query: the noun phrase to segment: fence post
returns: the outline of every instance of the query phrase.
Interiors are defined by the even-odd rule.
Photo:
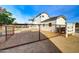
[[[15,27],[13,26],[13,36],[14,34],[15,29],[14,31]]]
[[[5,24],[5,40],[7,40],[7,26]]]
[[[38,25],[39,27],[39,42],[40,40],[40,24]]]

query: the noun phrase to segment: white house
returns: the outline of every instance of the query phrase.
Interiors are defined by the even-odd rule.
[[[59,26],[59,24],[62,28],[63,27],[66,25],[66,20],[64,16],[60,16],[48,17],[50,16],[46,13],[41,13],[38,15],[34,18],[33,17],[34,22],[33,20],[32,24],[41,24],[41,30],[48,31],[50,31],[55,32],[56,30]],[[37,27],[39,26],[34,26]]]
[[[33,24],[41,24],[41,22],[47,19],[49,19],[49,17],[47,13],[41,13],[34,18],[33,17],[33,21],[34,19]]]

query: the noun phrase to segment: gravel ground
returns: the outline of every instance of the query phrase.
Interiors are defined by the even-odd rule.
[[[41,42],[32,43],[27,45],[24,45],[10,49],[5,50],[1,51],[0,52],[60,52],[58,48],[52,43],[47,40],[43,41],[39,41]],[[37,32],[20,32],[22,33],[18,33],[13,36],[5,42],[0,44],[0,49],[1,49],[14,46],[21,44],[35,41],[39,40],[39,33]],[[42,38],[40,38],[41,40],[44,39],[48,38],[41,33],[40,37]]]
[[[5,36],[0,36],[0,44],[4,43],[5,40]]]
[[[37,32],[20,32],[22,33],[18,33],[14,35],[6,41],[4,43],[0,44],[0,49],[1,49],[9,47],[14,46],[25,43],[31,42],[39,40],[39,33]],[[41,39],[45,39],[46,38],[41,32]]]
[[[60,50],[53,44],[48,40],[45,40],[41,41],[33,43],[26,45],[21,46],[10,49],[0,51],[2,53],[60,53]]]

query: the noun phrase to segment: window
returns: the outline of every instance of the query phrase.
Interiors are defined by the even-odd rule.
[[[52,23],[49,23],[49,27],[53,26],[52,25]]]
[[[41,16],[44,17],[44,15]]]
[[[43,28],[45,25],[46,24],[43,24]]]
[[[45,16],[43,15],[41,15],[40,18]]]

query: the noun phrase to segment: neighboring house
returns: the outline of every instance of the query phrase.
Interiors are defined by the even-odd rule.
[[[46,13],[42,13],[40,14],[33,19],[34,21],[33,20],[32,24],[41,24],[41,30],[42,30],[46,31],[44,30],[49,31],[55,32],[59,26],[64,27],[65,27],[66,23],[66,18],[63,16],[61,16],[49,17],[50,16]],[[35,25],[35,27],[36,27],[36,26]]]

